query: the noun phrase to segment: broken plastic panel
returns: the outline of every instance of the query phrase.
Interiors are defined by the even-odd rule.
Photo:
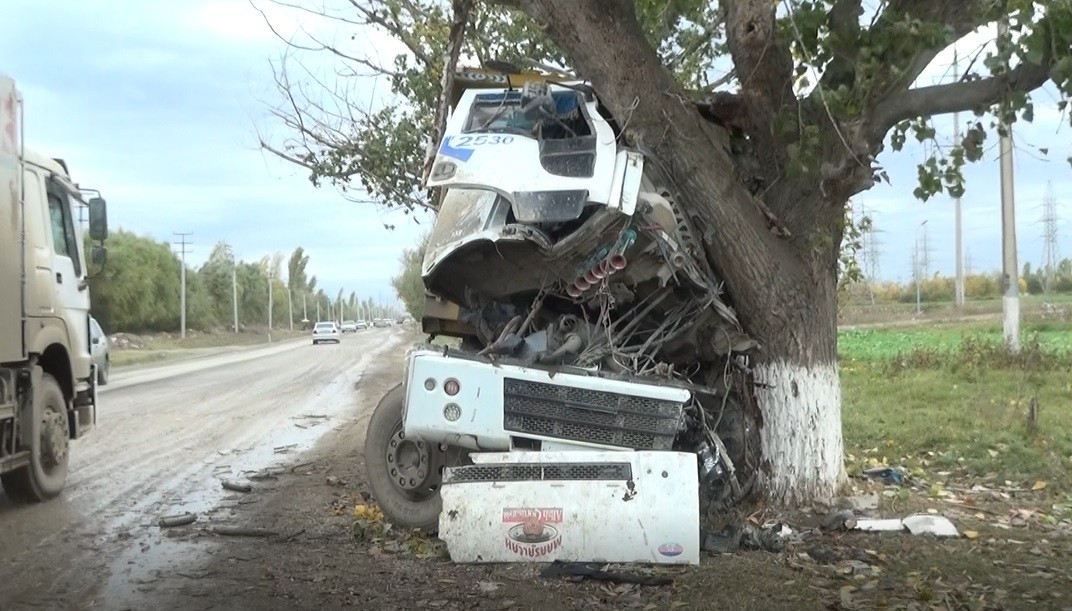
[[[698,564],[700,547],[696,456],[687,452],[610,452],[594,451],[534,452],[516,451],[507,453],[472,453],[473,465],[447,469],[441,491],[443,507],[439,522],[439,537],[445,541],[452,561],[462,563],[522,562],[633,562],[663,564]]]

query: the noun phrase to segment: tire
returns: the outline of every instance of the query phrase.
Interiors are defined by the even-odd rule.
[[[106,358],[104,365],[98,370],[98,374],[97,379],[98,386],[104,386],[108,384],[108,380],[110,373],[110,359]]]
[[[402,427],[402,415],[405,397],[404,387],[400,384],[384,395],[371,417],[367,431],[364,451],[366,472],[373,494],[388,520],[396,525],[433,532],[438,529],[438,519],[442,506],[439,488],[444,457],[437,444],[430,448],[423,441],[403,440],[404,444],[425,446],[426,454],[418,454],[425,466],[424,471],[417,471],[417,475],[425,473],[425,479],[419,483],[419,488],[404,489],[399,483],[398,457],[402,452],[397,439]],[[413,467],[407,467],[401,475],[405,475],[407,469],[412,476]]]
[[[313,340],[312,343],[314,346],[318,344],[319,342],[317,340]]]
[[[28,466],[0,475],[5,491],[14,500],[28,503],[45,501],[58,495],[65,485],[68,469],[69,447],[69,428],[67,404],[59,385],[51,374],[46,373],[41,376],[41,383],[34,393],[33,417],[31,423],[31,460]]]

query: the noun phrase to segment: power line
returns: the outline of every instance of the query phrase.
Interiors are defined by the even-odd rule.
[[[173,244],[178,244],[180,248],[181,269],[180,274],[181,282],[180,305],[180,338],[184,340],[186,333],[186,272],[185,257],[188,252],[187,246],[194,244],[186,240],[187,236],[192,235],[192,232],[173,232],[173,235],[180,237],[180,242],[173,242]]]

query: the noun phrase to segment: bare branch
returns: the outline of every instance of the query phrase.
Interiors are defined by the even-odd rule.
[[[453,85],[453,77],[457,66],[472,5],[472,0],[453,0],[453,14],[441,78],[441,88],[431,135],[426,151],[422,179],[422,183],[426,182],[431,171],[436,152],[445,129]]]

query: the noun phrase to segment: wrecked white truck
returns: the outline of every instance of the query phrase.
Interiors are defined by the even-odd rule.
[[[372,489],[387,517],[396,524],[438,530],[456,561],[575,560],[694,562],[698,557],[699,520],[737,504],[751,493],[759,463],[758,421],[746,359],[754,344],[742,331],[712,267],[656,162],[625,143],[620,127],[587,84],[546,75],[465,71],[457,73],[451,113],[427,185],[441,188],[437,217],[422,268],[429,295],[422,327],[429,335],[460,338],[460,348],[422,345],[410,351],[403,383],[383,397],[369,424],[364,455]]]

